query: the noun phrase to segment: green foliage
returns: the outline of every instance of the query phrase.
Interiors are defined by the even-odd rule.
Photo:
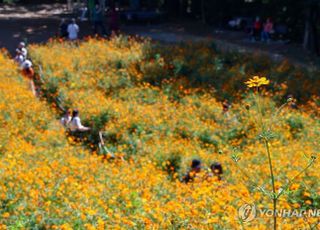
[[[181,153],[177,152],[171,152],[173,153],[166,154],[166,155],[159,158],[158,161],[159,165],[161,165],[162,169],[162,170],[166,171],[171,179],[174,179],[174,175],[179,172],[181,168],[182,158]]]
[[[302,117],[298,115],[293,116],[292,114],[286,121],[290,128],[290,131],[292,135],[294,138],[298,138],[301,133],[302,132],[304,128],[304,124],[303,117]]]

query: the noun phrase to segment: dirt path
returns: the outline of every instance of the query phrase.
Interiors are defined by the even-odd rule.
[[[179,21],[154,25],[150,24],[142,25],[122,25],[121,29],[124,34],[138,35],[151,38],[155,40],[167,43],[176,43],[189,41],[198,42],[211,40],[215,42],[220,49],[228,51],[251,52],[259,53],[270,56],[275,61],[285,59],[289,59],[291,63],[310,68],[318,68],[320,63],[315,62],[316,59],[303,50],[300,46],[292,44],[284,44],[280,42],[273,42],[269,44],[259,42],[253,43],[248,39],[248,35],[244,33],[235,31],[217,30],[211,27],[197,22],[196,21]],[[46,5],[45,3],[37,5],[13,6],[15,7],[4,6],[0,7],[0,26],[1,30],[0,43],[0,47],[5,47],[13,54],[17,44],[21,41],[25,41],[28,43],[42,43],[58,34],[58,28],[61,18],[72,18],[73,15],[66,13],[65,5],[61,4]],[[80,29],[80,38],[88,35],[92,35],[92,28],[89,22],[78,22]]]
[[[302,49],[301,45],[297,44],[287,44],[281,41],[271,41],[270,43],[256,42],[252,42],[248,34],[243,32],[226,30],[217,30],[211,27],[202,25],[204,24],[193,22],[177,22],[175,23],[171,23],[156,25],[125,27],[124,31],[130,34],[138,34],[142,36],[151,37],[152,39],[168,43],[177,43],[185,41],[201,42],[202,41],[214,41],[216,44],[218,49],[225,51],[236,51],[244,53],[258,53],[269,56],[273,61],[279,61],[287,59],[293,64],[312,69],[318,69],[320,66],[320,60]]]

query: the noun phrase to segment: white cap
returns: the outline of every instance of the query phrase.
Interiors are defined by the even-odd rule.
[[[29,60],[25,60],[22,64],[22,68],[24,69],[32,67],[32,62]]]
[[[25,47],[25,43],[24,42],[20,42],[19,45],[23,47]]]

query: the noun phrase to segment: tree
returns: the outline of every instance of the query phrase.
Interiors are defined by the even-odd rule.
[[[304,36],[303,47],[308,50],[314,54],[318,55],[320,54],[319,45],[319,39],[317,25],[319,21],[319,1],[317,0],[308,0],[310,1],[306,1],[305,14],[305,27]]]
[[[73,11],[73,0],[67,0],[67,7],[68,11]]]

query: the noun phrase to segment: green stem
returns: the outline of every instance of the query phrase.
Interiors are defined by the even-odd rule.
[[[315,159],[311,160],[307,166],[300,172],[291,179],[289,181],[287,184],[277,196],[276,198],[279,199],[282,194],[283,194],[285,190],[289,188],[289,187],[294,181],[294,180],[304,173],[313,165],[314,161],[314,160]]]
[[[277,110],[272,117],[269,125],[269,129],[270,131],[275,120],[276,117],[277,119],[277,117],[281,111],[285,106],[287,106],[288,103],[287,102],[283,104],[282,104]]]
[[[261,128],[262,126],[262,131],[266,130],[265,129],[262,116],[262,110],[260,106],[261,104],[259,93],[259,87],[256,88],[257,94],[258,95],[254,95],[255,101],[257,106],[257,110],[259,115],[258,115],[260,122]]]
[[[239,167],[238,163],[235,163],[235,164],[238,169],[248,180],[253,186],[258,187],[259,187],[257,183],[256,184],[253,180],[249,179],[252,178],[245,172],[240,168],[242,167]]]
[[[269,147],[269,143],[268,139],[264,138],[266,148],[268,156],[269,166],[270,170],[270,174],[272,186],[273,196],[272,195],[273,203],[273,216],[274,222],[273,229],[276,230],[277,228],[277,217],[276,213],[277,207],[277,201],[278,197],[276,196],[275,185],[275,180],[273,170],[272,164],[271,155]]]

